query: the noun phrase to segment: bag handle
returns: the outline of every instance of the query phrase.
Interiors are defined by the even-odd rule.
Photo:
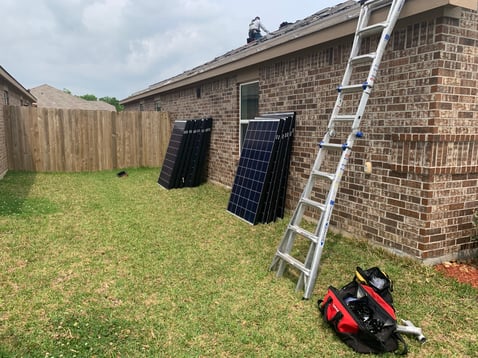
[[[343,317],[343,313],[339,311],[337,311],[335,315],[330,319],[327,318],[327,314],[328,308],[332,302],[333,301],[332,297],[328,297],[327,301],[322,305],[323,300],[318,300],[319,311],[320,310],[321,311],[323,318],[325,322],[331,324],[335,327],[337,328],[338,324],[338,323]]]

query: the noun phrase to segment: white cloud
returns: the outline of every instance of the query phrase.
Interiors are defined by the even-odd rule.
[[[122,24],[122,18],[123,12],[129,0],[104,0],[102,1],[97,1],[85,7],[83,11],[82,22],[89,31],[97,33],[107,33],[111,31],[116,31]]]
[[[2,0],[2,27],[10,30],[0,32],[0,64],[27,88],[46,83],[61,89],[66,87],[78,94],[91,93],[96,95],[123,98],[154,83],[176,75],[213,59],[230,50],[245,44],[248,24],[253,16],[260,15],[268,30],[276,30],[282,21],[294,21],[341,1],[323,0],[318,5],[316,0],[302,0],[300,5],[291,1],[273,2],[259,2],[251,0],[236,2],[217,0],[24,0]]]

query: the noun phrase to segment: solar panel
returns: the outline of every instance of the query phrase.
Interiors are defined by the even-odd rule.
[[[246,133],[240,158],[229,201],[227,210],[242,219],[252,224],[269,222],[275,220],[278,213],[284,212],[280,210],[283,197],[285,200],[285,193],[287,177],[288,165],[290,155],[291,135],[293,128],[295,116],[295,112],[287,112],[262,115],[249,122]]]
[[[197,186],[203,182],[204,178],[204,169],[210,143],[210,137],[212,126],[212,118],[205,118],[203,119],[196,119],[175,121],[165,158],[158,181],[160,185],[167,189]]]
[[[197,121],[195,129],[194,138],[192,145],[192,153],[189,166],[190,168],[185,179],[186,185],[190,187],[198,185],[204,181],[204,173],[205,163],[207,160],[207,155],[210,142],[210,137],[212,125],[212,118],[205,118]]]
[[[277,217],[283,217],[284,213],[288,174],[290,161],[290,155],[292,143],[292,139],[295,128],[295,112],[287,112],[283,113],[262,114],[261,117],[281,118],[284,122],[279,135],[279,144],[277,150],[276,160],[274,161],[273,174],[270,183],[264,211],[262,221],[264,223],[275,221]]]
[[[282,164],[282,170],[283,174],[280,179],[277,201],[276,210],[276,217],[284,218],[286,200],[287,186],[289,173],[290,163],[290,158],[292,150],[293,139],[295,131],[295,113],[289,117],[289,123],[286,130],[284,139],[285,145],[284,160]]]
[[[185,186],[185,181],[190,169],[191,161],[193,155],[192,150],[195,139],[196,133],[196,128],[198,125],[198,120],[186,120],[186,127],[184,133],[184,145],[181,158],[179,158],[178,163],[179,168],[178,173],[175,184],[174,188],[181,188]]]
[[[262,199],[264,186],[266,179],[270,174],[270,161],[276,139],[277,130],[280,124],[280,119],[270,119],[266,120],[251,121],[248,126],[246,133],[240,158],[228,206],[228,211],[250,223],[256,224],[263,203]]]
[[[187,121],[175,121],[169,143],[158,180],[158,184],[159,184],[165,188],[168,189],[175,187],[176,183],[177,173],[179,164],[178,157],[180,158],[184,144],[184,138],[186,126]]]

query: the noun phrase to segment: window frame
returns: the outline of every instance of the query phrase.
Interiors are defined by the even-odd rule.
[[[259,114],[259,108],[260,92],[259,81],[257,80],[241,83],[239,85],[239,154],[242,150],[242,145],[244,140],[244,136],[246,132],[248,123],[255,118],[242,118],[247,116],[245,113],[243,116],[243,88],[247,86],[251,86],[253,85],[257,86],[257,109],[256,113],[254,117]]]
[[[6,89],[5,88],[3,95],[3,104],[5,105],[9,105],[9,91]]]
[[[160,98],[157,98],[154,102],[155,107],[155,111],[157,112],[161,112],[162,108],[161,106],[161,102]]]

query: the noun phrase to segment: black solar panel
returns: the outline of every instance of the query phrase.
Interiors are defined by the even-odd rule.
[[[190,159],[189,170],[185,178],[185,184],[190,187],[199,185],[200,183],[204,181],[204,170],[207,159],[208,150],[210,142],[210,137],[212,125],[212,119],[210,118],[200,120],[196,121],[196,126],[194,130],[194,138],[192,144],[192,154]]]
[[[285,201],[288,175],[290,163],[290,155],[293,135],[295,128],[295,112],[287,112],[283,113],[262,114],[261,117],[273,117],[280,118],[284,121],[280,135],[279,144],[273,170],[273,175],[270,182],[270,186],[263,215],[262,222],[266,223],[268,222],[275,221],[277,217],[284,217]]]
[[[184,144],[181,158],[179,158],[178,163],[179,168],[178,173],[174,187],[177,188],[181,188],[185,186],[185,179],[189,172],[191,161],[193,155],[192,151],[193,147],[193,143],[195,140],[196,128],[198,125],[198,120],[186,120],[186,127],[184,133]]]
[[[161,172],[157,183],[167,189],[198,186],[204,181],[204,170],[210,142],[210,136],[212,125],[212,118],[206,118],[204,119],[193,119],[189,120],[175,121],[172,133]]]
[[[279,204],[285,195],[281,190],[285,189],[284,182],[287,178],[284,172],[289,159],[290,150],[288,150],[291,127],[295,113],[289,112],[285,114],[270,114],[258,117],[250,121],[246,132],[242,150],[227,210],[239,217],[252,224],[269,222],[276,219]]]
[[[187,121],[175,121],[163,164],[158,181],[158,185],[159,184],[167,189],[175,188],[178,169],[180,161],[177,159],[182,157],[182,151],[184,144],[185,132]]]

